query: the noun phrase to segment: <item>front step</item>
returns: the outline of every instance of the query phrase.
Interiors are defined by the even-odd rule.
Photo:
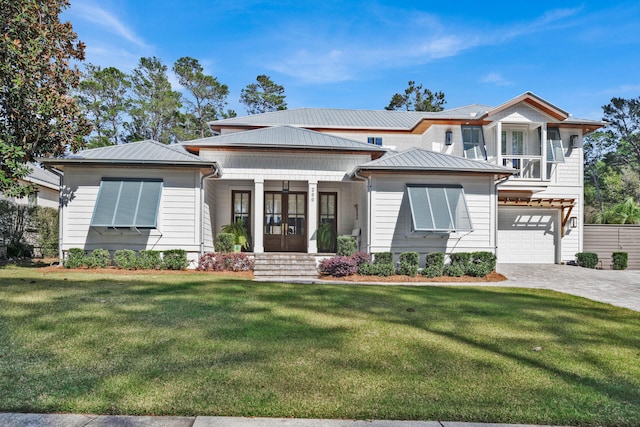
[[[260,253],[255,255],[254,268],[254,277],[261,280],[281,278],[286,279],[317,279],[318,275],[316,259],[314,255],[290,253]]]

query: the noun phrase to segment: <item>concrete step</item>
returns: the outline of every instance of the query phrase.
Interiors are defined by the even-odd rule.
[[[254,269],[254,277],[258,279],[279,278],[317,278],[318,274],[317,269],[317,265],[315,256],[307,254],[277,253],[268,253],[266,254],[255,254]]]

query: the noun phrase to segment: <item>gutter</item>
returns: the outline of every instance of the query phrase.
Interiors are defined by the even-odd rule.
[[[63,209],[64,205],[63,200],[63,182],[64,176],[62,173],[48,165],[44,164],[45,169],[57,176],[58,176],[59,180],[59,215],[58,234],[59,232],[58,241],[59,261],[59,265],[62,266],[63,264],[62,240],[63,238]]]
[[[372,224],[372,220],[371,197],[371,178],[360,175],[359,174],[360,171],[356,168],[352,173],[353,177],[360,180],[366,181],[367,189],[367,220],[366,235],[367,243],[366,252],[370,254],[371,252],[371,246]]]
[[[215,161],[212,166],[212,172],[206,174],[201,177],[200,182],[200,216],[201,214],[200,223],[200,228],[199,232],[200,238],[200,256],[204,256],[204,220],[205,222],[204,213],[204,201],[205,197],[204,190],[204,182],[207,178],[212,177],[221,177],[221,169]]]

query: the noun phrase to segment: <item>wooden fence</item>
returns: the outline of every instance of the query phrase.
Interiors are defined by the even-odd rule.
[[[612,269],[612,261],[611,257],[613,252],[628,252],[628,269],[640,270],[640,225],[607,225],[585,224],[583,238],[583,248],[584,252],[592,252],[597,253],[600,261],[598,268],[608,269]]]

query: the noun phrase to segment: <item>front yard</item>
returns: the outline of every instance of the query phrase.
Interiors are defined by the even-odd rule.
[[[7,266],[0,269],[0,412],[70,412],[108,414],[158,414],[471,421],[571,425],[640,426],[640,313],[553,292],[523,289],[458,287],[415,287],[258,283],[228,275],[198,273],[105,275],[89,272],[49,271]]]

